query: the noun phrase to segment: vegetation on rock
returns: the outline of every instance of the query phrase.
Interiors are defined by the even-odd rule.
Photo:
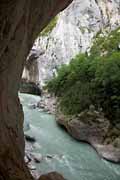
[[[92,103],[98,109],[102,109],[105,114],[110,120],[112,125],[119,121],[120,117],[120,110],[119,112],[120,106],[120,28],[115,29],[117,30],[112,31],[109,35],[99,34],[95,37],[89,56],[86,54],[81,54],[77,55],[74,59],[72,59],[69,65],[63,65],[58,71],[58,75],[48,82],[46,87],[47,87],[49,92],[54,93],[54,95],[58,97],[60,107],[63,113],[66,114],[73,115],[78,114],[82,111],[89,108]]]
[[[53,29],[56,25],[57,23],[58,17],[56,15],[50,22],[43,30],[40,34],[40,36],[47,36]]]

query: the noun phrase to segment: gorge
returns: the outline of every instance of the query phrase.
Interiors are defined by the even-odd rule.
[[[20,90],[21,78],[22,77],[23,88],[27,93],[26,84],[29,90],[34,94],[40,95],[48,90],[44,85],[50,80],[54,82],[54,78],[59,77],[60,67],[64,64],[68,64],[62,67],[75,67],[74,58],[78,57],[78,62],[81,62],[81,57],[91,64],[89,57],[94,60],[102,58],[112,64],[109,66],[90,66],[94,72],[90,77],[98,75],[96,82],[103,82],[102,87],[106,87],[108,75],[104,82],[104,68],[96,72],[93,70],[99,70],[95,67],[107,67],[108,73],[113,71],[112,81],[113,89],[109,86],[112,90],[115,89],[115,93],[107,99],[108,95],[103,93],[100,97],[95,97],[103,101],[98,104],[87,103],[87,110],[92,109],[96,110],[105,111],[106,103],[108,112],[111,112],[108,103],[115,102],[115,107],[112,109],[116,119],[112,122],[114,118],[108,119],[107,130],[115,127],[115,133],[112,134],[112,143],[117,138],[117,146],[118,150],[117,157],[117,161],[113,157],[112,161],[116,162],[120,161],[119,155],[120,151],[118,147],[119,143],[119,110],[120,106],[119,83],[119,59],[120,45],[119,41],[120,11],[120,0],[72,0],[39,0],[1,0],[0,3],[0,88],[0,142],[1,146],[0,151],[0,180],[31,180],[35,179],[44,180],[63,180],[63,177],[55,172],[51,175],[50,171],[57,171],[64,175],[64,177],[70,180],[90,179],[91,180],[119,180],[120,175],[119,171],[120,166],[101,160],[94,150],[89,145],[77,142],[73,139],[63,130],[59,128],[55,122],[55,117],[40,109],[36,108],[36,105],[31,104],[31,109],[28,104],[39,99],[39,97],[20,93],[21,103],[18,96],[18,91]],[[34,166],[28,169],[27,164],[24,159],[25,153],[25,145],[23,128],[24,119],[29,122],[28,127],[30,131],[30,136],[33,132],[33,140],[38,142],[38,147],[33,148],[33,153],[41,153],[45,160],[39,164],[35,163],[35,167],[40,173],[40,177],[33,177],[34,173],[31,175],[30,171]],[[74,100],[76,95],[79,95],[81,87],[85,88],[88,83],[84,83],[86,86],[76,86],[80,83],[76,83],[75,89],[73,85],[77,78],[73,71],[73,76],[69,76],[68,81],[69,86],[61,92],[62,87],[66,86],[66,81],[63,85],[57,83],[59,92],[64,101],[64,95],[71,93],[68,99]],[[78,104],[83,105],[85,101],[80,102],[78,96],[77,99],[79,103],[75,100],[77,105],[72,108],[71,112],[75,111]],[[68,103],[67,108],[62,113],[63,117],[65,111],[70,112]],[[100,39],[100,44],[94,44],[94,40]],[[113,40],[109,45],[107,35]],[[117,71],[114,68],[113,58],[115,60]],[[83,73],[85,78],[86,71],[79,71],[79,73]],[[106,138],[106,132],[103,136],[102,143]],[[83,64],[77,67],[89,67]],[[107,139],[111,142],[111,133]],[[65,102],[63,103],[63,110],[66,106]],[[103,72],[100,79],[98,78],[101,72]],[[57,95],[58,94],[51,91],[51,94]],[[101,109],[101,105],[99,109],[99,104],[105,106]],[[65,80],[62,77],[61,83]],[[92,51],[90,47],[95,47]],[[76,115],[81,115],[78,111]],[[101,123],[101,119],[96,119]],[[71,90],[73,86],[75,91]],[[118,130],[116,134],[116,126]],[[29,134],[29,131],[24,130]],[[51,101],[50,97],[47,98]],[[23,105],[22,109],[21,101]],[[97,90],[100,89],[101,85]],[[108,49],[106,50],[106,45]],[[81,110],[86,110],[86,108]],[[49,174],[43,175],[45,173]]]
[[[32,163],[33,170],[33,172],[37,170],[40,174],[44,174],[50,172],[56,171],[62,174],[66,180],[72,180],[110,180],[119,180],[120,174],[120,165],[111,163],[104,160],[98,156],[94,149],[87,144],[75,140],[70,136],[68,135],[66,131],[58,126],[55,121],[55,116],[47,113],[42,109],[36,108],[31,110],[30,104],[37,104],[41,97],[25,94],[20,94],[20,98],[23,105],[25,115],[25,119],[26,125],[29,124],[29,128],[25,125],[25,134],[36,138],[36,142],[32,143],[32,151],[30,147],[26,149],[28,155],[32,154],[38,157],[42,157],[39,163],[34,161]]]
[[[65,109],[60,115],[57,111],[57,122],[65,126],[69,133],[74,137],[79,140],[83,140],[89,142],[97,150],[100,155],[109,160],[116,162],[120,162],[120,153],[119,149],[114,148],[112,145],[119,146],[119,120],[117,125],[110,125],[113,123],[109,123],[109,117],[104,117],[104,115],[101,115],[96,118],[94,113],[92,114],[95,120],[90,122],[89,118],[92,119],[92,117],[85,117],[80,114],[80,108],[84,102],[91,100],[88,96],[90,96],[86,89],[90,90],[87,86],[88,82],[86,80],[86,84],[81,84],[83,87],[83,93],[81,89],[81,94],[83,94],[83,98],[80,99],[80,85],[73,85],[80,76],[85,76],[83,71],[82,75],[82,69],[78,68],[81,73],[77,72],[78,73],[74,72],[74,67],[72,70],[72,66],[80,66],[79,61],[77,65],[77,59],[76,54],[80,60],[79,54],[84,53],[91,57],[90,59],[92,64],[93,59],[98,58],[97,56],[101,57],[111,53],[112,51],[119,52],[120,34],[119,36],[120,16],[120,1],[102,1],[86,0],[84,1],[74,0],[70,6],[65,10],[55,17],[39,36],[36,41],[27,60],[24,70],[23,75],[23,79],[27,81],[27,82],[31,81],[38,85],[41,89],[45,83],[54,77],[59,74],[58,79],[53,78],[53,85],[51,81],[50,87],[53,94],[60,96],[59,101],[61,100],[63,105],[62,108]],[[102,101],[102,102],[99,106],[94,99],[96,108],[96,113],[101,114],[97,111],[98,106],[101,108],[101,104],[107,104],[107,100],[105,99],[116,98],[116,93],[119,99],[119,88],[118,86],[115,93],[109,90],[104,90],[112,87],[108,85],[103,89],[98,88],[98,92],[99,91],[105,92],[101,95],[96,93],[95,96],[100,96],[98,101]],[[90,81],[97,81],[96,79],[99,79],[96,85],[101,81],[100,87],[109,81],[108,79],[112,79],[111,74],[104,72],[101,71],[101,79],[98,77],[95,79],[90,79]],[[73,116],[68,117],[64,116],[64,113],[69,113],[76,110],[78,109],[78,117]],[[69,64],[71,60],[71,66],[66,66],[58,73],[60,68],[63,64]],[[119,100],[117,103],[113,100],[111,104],[115,104],[119,108]],[[114,85],[119,78],[113,82],[111,80],[108,84],[113,83]],[[110,70],[114,74],[116,70],[119,71],[119,67],[115,70]],[[91,66],[88,62],[88,65],[83,65],[83,67]],[[89,108],[87,104],[87,107],[82,109],[83,111]],[[105,74],[110,77],[107,79],[104,75]],[[88,57],[81,57],[81,59],[85,59]],[[115,59],[119,59],[119,55]],[[91,69],[97,68],[93,66]],[[109,113],[114,109],[110,109]],[[98,61],[103,61],[102,58]],[[116,86],[111,88],[116,89]],[[110,92],[110,97],[107,97]],[[85,124],[84,119],[87,119]],[[110,68],[108,66],[108,73]],[[71,67],[71,74],[69,71]],[[78,81],[77,84],[82,83]],[[86,99],[84,97],[86,93]],[[63,95],[62,92],[62,87],[63,89]],[[109,107],[112,105],[108,104]],[[74,63],[76,59],[76,64]],[[75,105],[70,105],[70,103]],[[101,119],[101,122],[98,120]],[[102,78],[106,78],[102,80]],[[71,101],[69,100],[71,97]],[[92,112],[88,112],[88,114]],[[93,74],[95,73],[91,72]],[[103,100],[102,99],[105,96]]]
[[[63,64],[69,64],[70,60],[80,53],[89,52],[97,33],[104,31],[108,33],[113,30],[120,26],[120,0],[109,0],[111,1],[97,0],[74,0],[70,6],[58,15],[51,21],[50,28],[49,25],[44,33],[39,34],[39,36],[36,40],[34,44],[33,48],[27,60],[24,70],[23,74],[23,78],[27,79],[27,81],[31,81],[40,84],[40,86],[45,84],[45,82],[53,77],[59,67]]]

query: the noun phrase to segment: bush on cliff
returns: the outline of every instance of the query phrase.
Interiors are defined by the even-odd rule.
[[[106,37],[97,37],[91,49],[91,53],[90,57],[85,54],[81,54],[77,55],[74,59],[72,59],[69,65],[63,65],[58,71],[58,75],[47,83],[47,87],[50,92],[55,94],[58,98],[61,110],[66,114],[77,114],[91,105],[89,104],[94,104],[97,109],[101,107],[106,115],[111,121],[113,123],[120,118],[120,110],[119,112],[120,106],[120,51],[119,47],[120,39],[120,28],[112,32]]]

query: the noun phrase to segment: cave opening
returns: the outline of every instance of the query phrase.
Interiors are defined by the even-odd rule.
[[[29,180],[33,178],[28,169],[24,161],[24,146],[23,123],[23,114],[22,107],[19,100],[18,95],[19,85],[21,78],[21,76],[26,58],[31,48],[34,41],[38,34],[48,23],[56,14],[66,7],[72,0],[62,0],[64,1],[56,0],[49,1],[47,0],[42,1],[36,0],[35,2],[30,0],[11,0],[1,0],[0,3],[0,65],[0,138],[0,142],[1,146],[0,151],[0,180],[17,180],[19,179],[24,180],[28,179]]]

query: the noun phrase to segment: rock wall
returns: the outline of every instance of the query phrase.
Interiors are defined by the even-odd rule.
[[[90,47],[91,47],[93,38],[96,34],[98,32],[103,29],[111,30],[120,25],[120,0],[74,0],[72,4],[65,10],[58,15],[57,23],[51,32],[43,36],[38,37],[34,45],[33,49],[37,52],[41,52],[39,56],[36,61],[37,61],[38,70],[37,75],[37,79],[32,71],[34,64],[30,66],[29,73],[25,67],[24,74],[23,78],[28,74],[27,78],[34,81],[38,81],[41,85],[45,83],[45,81],[49,79],[56,73],[56,69],[62,64],[68,64],[71,58],[72,58],[77,54],[81,52],[89,51]]]
[[[30,173],[24,161],[24,145],[23,122],[23,111],[18,96],[18,92],[22,73],[25,61],[37,35],[49,22],[53,17],[67,6],[72,0],[38,0],[34,1],[30,0],[1,0],[0,3],[0,180],[34,180]]]

